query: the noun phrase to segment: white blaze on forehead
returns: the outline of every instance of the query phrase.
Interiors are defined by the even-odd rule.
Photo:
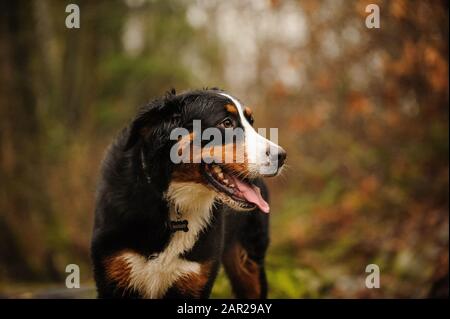
[[[230,99],[234,104],[238,110],[239,116],[242,124],[244,128],[245,136],[245,144],[247,155],[248,162],[256,164],[258,163],[258,149],[265,148],[266,143],[264,138],[257,134],[257,133],[249,123],[244,115],[243,108],[240,102],[236,99],[229,95],[224,93],[219,93],[222,95]]]
[[[240,102],[236,99],[229,95],[225,93],[218,93],[221,95],[226,97],[232,101],[238,110],[241,122],[244,128],[245,134],[245,138],[247,157],[249,163],[254,164],[258,166],[267,165],[268,157],[266,153],[269,147],[274,148],[278,148],[278,146],[262,136],[257,133],[247,120],[244,114],[243,108]]]
[[[238,110],[240,118],[242,122],[244,127],[247,125],[251,127],[251,126],[248,122],[243,113],[243,109],[242,106],[239,101],[236,100],[236,99],[229,95],[225,93],[219,93],[219,94],[228,98],[234,103]]]

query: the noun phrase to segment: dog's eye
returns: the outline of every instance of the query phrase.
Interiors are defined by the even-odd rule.
[[[222,121],[219,125],[220,126],[224,128],[232,128],[234,127],[234,123],[233,122],[230,118],[226,118],[226,119]]]
[[[253,125],[254,123],[254,119],[253,115],[251,115],[248,117],[248,121],[250,125]]]

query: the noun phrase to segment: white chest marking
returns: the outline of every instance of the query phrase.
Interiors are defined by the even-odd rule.
[[[211,216],[211,209],[213,205],[215,194],[204,186],[199,184],[189,183],[172,183],[169,187],[166,196],[183,214],[182,219],[188,219],[189,232],[178,231],[174,233],[172,238],[165,250],[158,255],[157,258],[149,260],[143,256],[135,253],[125,253],[122,257],[128,262],[131,271],[131,275],[129,286],[140,292],[145,298],[161,298],[177,279],[190,274],[199,274],[201,267],[199,263],[186,260],[180,257],[180,255],[192,249],[202,230],[209,224]],[[175,212],[171,211],[171,219],[175,221],[176,217]]]

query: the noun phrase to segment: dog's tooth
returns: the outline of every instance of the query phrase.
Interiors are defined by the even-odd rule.
[[[228,179],[223,179],[223,183],[226,184],[228,184]]]
[[[229,187],[234,188],[235,187],[235,183],[234,185],[233,183],[229,185]]]
[[[221,171],[219,174],[218,172],[218,177],[221,179],[225,178],[224,177],[224,175]]]

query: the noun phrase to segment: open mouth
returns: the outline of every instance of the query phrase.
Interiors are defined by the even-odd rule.
[[[219,195],[220,200],[232,208],[245,211],[254,209],[257,207],[263,212],[268,213],[270,209],[269,205],[262,197],[259,187],[253,184],[250,180],[236,176],[237,175],[216,164],[204,164],[203,169],[204,175],[209,183]]]

